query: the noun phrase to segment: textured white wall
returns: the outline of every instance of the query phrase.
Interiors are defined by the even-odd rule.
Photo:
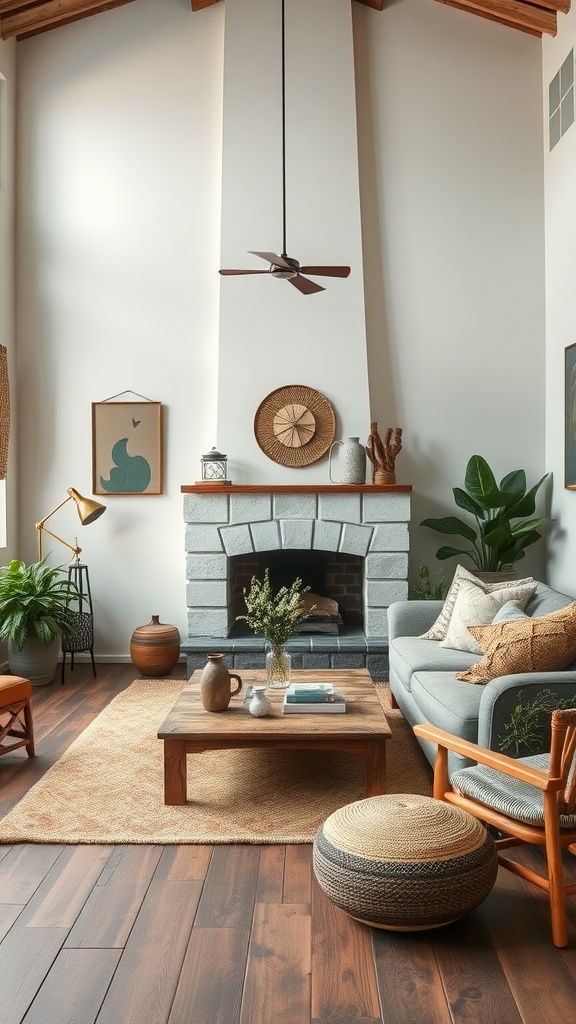
[[[189,5],[175,0],[143,0],[19,44],[19,383],[21,406],[20,550],[29,559],[35,556],[35,522],[65,496],[68,485],[91,494],[91,404],[128,389],[165,405],[165,483],[162,497],[106,497],[107,513],[94,524],[81,528],[72,502],[50,521],[55,532],[68,539],[77,534],[90,570],[96,622],[96,652],[111,656],[126,655],[132,629],[157,614],[187,634],[181,485],[199,476],[199,455],[214,443],[219,241],[223,3],[193,17]],[[66,550],[54,541],[52,561],[67,562]]]
[[[221,278],[218,425],[218,445],[229,455],[231,476],[237,482],[328,482],[326,459],[303,469],[288,469],[269,460],[254,441],[253,417],[261,401],[273,390],[286,384],[301,384],[320,390],[331,401],[337,417],[337,436],[369,436],[369,407],[358,169],[351,0],[288,0],[286,7],[286,133],[287,253],[304,265],[350,265],[351,273],[347,280],[312,276],[326,290],[306,297],[288,283],[260,275]],[[282,253],[281,94],[281,6],[279,0],[226,0],[225,43],[222,238],[222,266],[267,269],[267,264],[246,250]]]
[[[96,606],[97,656],[126,656],[131,630],[157,613],[185,633],[184,534],[180,486],[198,479],[200,453],[229,440],[216,438],[219,297],[222,80],[225,3],[192,15],[187,0],[143,0],[19,43],[19,151],[18,368],[20,444],[19,554],[29,560],[36,556],[35,522],[65,496],[67,486],[91,493],[90,404],[127,389],[165,403],[165,493],[162,497],[106,498],[107,513],[79,536],[89,568]],[[450,509],[451,486],[460,482],[469,454],[484,453],[501,473],[522,464],[532,478],[544,471],[543,206],[541,134],[541,52],[538,40],[427,0],[404,0],[380,13],[354,3],[364,261],[371,409],[381,426],[404,426],[404,449],[397,462],[398,479],[414,485],[415,520]],[[250,278],[253,304],[237,322],[238,347],[252,337],[252,321],[264,288],[280,297],[258,357],[266,365],[278,358],[274,340],[279,305],[292,298],[307,353],[339,325],[321,312],[354,277],[323,294],[305,298],[283,282]],[[349,215],[347,198],[336,208],[322,177],[315,173],[297,185],[309,220],[334,209],[325,237],[329,260],[354,264],[348,244],[340,246],[339,219]],[[325,252],[302,252],[302,242],[320,235],[295,221],[288,247],[307,260],[326,260]],[[436,550],[435,538],[415,524],[412,529],[413,564]],[[247,259],[245,249],[278,245],[275,229],[269,238],[238,239],[225,261]],[[70,503],[54,519],[55,532],[73,538],[80,526]],[[364,405],[348,412],[341,432],[359,434],[369,418]],[[323,380],[287,380],[286,365],[278,363],[278,380],[262,380],[263,394],[282,383],[308,383],[323,390]],[[262,95],[268,94],[267,55],[253,46],[249,59],[262,75]],[[253,459],[252,450],[231,442],[229,453],[239,463]],[[309,131],[321,138],[326,119],[306,120]],[[255,228],[273,225],[267,199]],[[345,382],[341,394],[330,394],[337,408],[348,408]],[[54,544],[53,561],[66,562],[66,550]],[[316,70],[331,64],[327,47]],[[306,101],[314,108],[316,84]],[[331,306],[331,318],[348,314]],[[324,462],[314,471],[327,478]],[[249,185],[258,194],[259,177]]]
[[[15,556],[16,550],[17,448],[17,408],[15,332],[14,259],[15,239],[15,115],[17,66],[16,53],[16,42],[0,41],[0,122],[2,131],[0,152],[0,345],[7,346],[9,375],[11,383],[11,429],[8,474],[7,480],[1,484],[0,499],[3,503],[2,513],[4,530],[0,530],[0,546],[6,541],[6,547],[0,547],[0,559],[2,563]]]
[[[576,289],[575,285],[576,249],[576,125],[572,124],[550,153],[548,138],[548,86],[576,43],[576,8],[567,15],[558,15],[558,33],[554,39],[546,39],[543,46],[543,91],[545,116],[544,153],[546,192],[546,412],[547,467],[554,473],[552,513],[555,521],[550,540],[548,570],[551,583],[568,594],[576,595],[576,491],[564,490],[564,348],[576,342]]]
[[[544,473],[544,431],[543,178],[541,144],[541,45],[538,39],[445,6],[420,0],[405,0],[387,7],[381,16],[357,3],[353,9],[356,37],[360,154],[370,384],[373,415],[380,424],[404,427],[404,448],[397,462],[398,479],[414,484],[411,547],[413,569],[422,561],[438,566],[433,554],[446,538],[418,525],[424,517],[456,512],[450,488],[463,484],[465,466],[472,453],[486,456],[499,476],[523,466],[532,484]],[[526,556],[521,568],[540,573],[544,565],[544,548]],[[443,563],[451,576],[453,560]]]

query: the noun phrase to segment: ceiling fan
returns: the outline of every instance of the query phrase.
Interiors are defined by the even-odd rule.
[[[287,280],[303,294],[312,294],[326,289],[304,275],[311,274],[322,276],[346,278],[350,273],[350,266],[301,266],[299,261],[288,255],[286,251],[286,161],[285,156],[286,142],[285,121],[286,117],[285,22],[285,0],[281,0],[282,102],[282,215],[283,229],[282,254],[250,250],[251,254],[256,255],[270,264],[268,270],[260,269],[251,270],[239,269],[220,269],[219,274],[226,276],[261,274],[269,274],[277,279]]]

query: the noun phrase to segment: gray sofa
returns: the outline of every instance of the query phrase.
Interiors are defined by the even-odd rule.
[[[521,691],[524,703],[535,690],[547,688],[566,701],[576,697],[576,663],[562,671],[518,674],[498,677],[484,686],[454,679],[454,673],[465,669],[480,659],[478,655],[440,646],[438,641],[421,639],[418,635],[428,631],[444,606],[442,601],[400,601],[391,605],[388,610],[389,632],[389,676],[392,695],[410,725],[429,722],[452,733],[491,749],[499,749],[499,742],[504,734],[504,725],[517,705]],[[539,582],[536,592],[524,609],[529,616],[545,615],[573,602],[574,598],[560,593]],[[435,760],[436,746],[428,741],[418,739],[431,765]],[[449,766],[452,771],[471,763],[458,755],[450,754]]]

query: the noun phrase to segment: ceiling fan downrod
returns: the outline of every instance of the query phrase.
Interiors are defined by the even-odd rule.
[[[255,255],[269,263],[268,270],[220,269],[220,274],[228,276],[262,274],[267,273],[277,279],[287,280],[303,294],[312,294],[326,289],[304,275],[310,273],[320,276],[338,277],[342,278],[350,276],[350,266],[301,266],[299,261],[287,255],[286,232],[287,213],[286,186],[286,47],[285,24],[285,0],[281,0],[281,163],[282,185],[282,254],[250,250],[251,254]]]

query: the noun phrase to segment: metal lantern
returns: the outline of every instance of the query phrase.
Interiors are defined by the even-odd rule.
[[[202,482],[226,482],[227,474],[227,455],[220,453],[214,446],[210,452],[201,457],[202,477]]]

